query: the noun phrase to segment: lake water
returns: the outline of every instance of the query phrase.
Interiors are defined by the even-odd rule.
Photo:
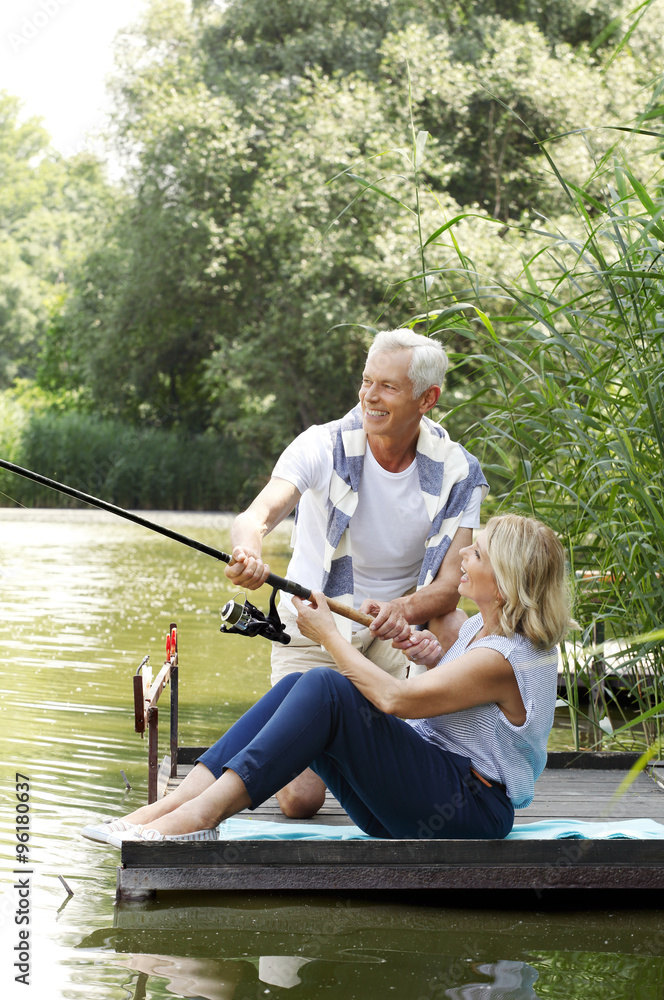
[[[180,640],[180,744],[207,745],[268,687],[269,642],[219,634],[219,609],[231,595],[220,562],[118,518],[96,511],[29,511],[0,508],[0,748],[2,755],[2,894],[0,898],[0,979],[5,997],[147,998],[188,997],[215,1000],[280,997],[379,1000],[390,996],[427,1000],[614,998],[660,1000],[664,995],[664,936],[661,910],[621,910],[619,898],[611,906],[578,912],[510,909],[465,908],[446,898],[271,895],[167,895],[152,903],[115,905],[116,850],[81,839],[78,830],[95,816],[123,814],[146,800],[148,744],[133,732],[131,677],[146,652],[156,668],[162,663],[168,623],[177,621]],[[223,515],[156,514],[146,516],[227,551],[230,519]],[[286,571],[289,529],[286,525],[267,540],[271,566],[280,575]],[[18,862],[18,832],[29,832],[27,863]],[[21,956],[29,967],[29,987],[14,978],[22,973],[14,964]],[[553,733],[552,746],[565,746],[566,733],[562,725]],[[166,751],[168,714],[162,713],[162,746]],[[18,805],[17,782],[30,796]]]

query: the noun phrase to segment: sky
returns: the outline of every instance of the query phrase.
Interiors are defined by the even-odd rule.
[[[105,79],[113,68],[112,44],[117,31],[135,21],[145,6],[144,0],[4,0],[0,5],[0,87],[24,101],[24,116],[38,115],[52,138],[54,147],[66,156],[94,147],[93,131],[102,125],[109,101],[105,93]]]

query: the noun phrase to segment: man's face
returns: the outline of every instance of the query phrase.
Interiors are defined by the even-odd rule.
[[[363,426],[366,434],[399,437],[416,434],[422,416],[430,406],[426,401],[427,393],[414,400],[412,393],[412,383],[407,374],[411,360],[412,348],[395,351],[376,351],[367,360],[359,393],[363,416]]]

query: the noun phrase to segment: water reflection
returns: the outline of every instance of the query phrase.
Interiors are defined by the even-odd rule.
[[[454,1000],[480,1000],[484,997],[496,997],[507,1000],[532,1000],[538,996],[532,986],[538,978],[538,973],[533,967],[523,962],[501,960],[494,963],[479,964],[474,968],[485,977],[484,981],[453,988],[445,991],[445,995]]]
[[[449,909],[424,902],[418,905],[351,899],[298,897],[256,897],[249,899],[232,895],[191,902],[191,897],[176,897],[167,903],[121,904],[116,910],[113,926],[98,930],[81,941],[79,949],[112,952],[115,963],[136,974],[124,984],[134,997],[151,996],[199,997],[208,1000],[242,1000],[281,995],[297,1000],[331,996],[372,1000],[392,993],[417,1000],[521,1000],[614,997],[661,997],[664,980],[664,959],[653,937],[653,924],[647,913],[594,913],[589,921],[588,914]]]
[[[329,992],[331,981],[340,987],[348,978],[335,962],[323,962],[296,956],[261,956],[257,959],[243,959],[236,962],[188,959],[175,959],[169,956],[146,955],[133,957],[126,966],[137,972],[134,1000],[147,996],[148,983],[156,978],[161,979],[165,988],[175,996],[211,1000],[254,1000],[273,992],[287,990],[290,999],[313,998]],[[538,978],[538,972],[525,962],[499,961],[476,966],[475,971],[482,974],[482,981],[446,989],[443,984],[459,977],[455,962],[444,972],[436,962],[436,972],[428,982],[433,988],[428,996],[448,997],[452,1000],[538,1000],[532,985]],[[404,976],[395,975],[395,966],[392,962],[378,983],[372,969],[366,977],[357,965],[352,970],[353,995],[367,997],[378,995],[378,990],[405,991],[405,996],[413,996],[413,975],[406,968]]]

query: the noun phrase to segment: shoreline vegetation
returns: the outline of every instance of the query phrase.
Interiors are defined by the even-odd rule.
[[[213,432],[195,434],[174,430],[134,427],[125,422],[91,414],[50,409],[42,397],[37,408],[34,403],[35,391],[27,390],[32,401],[25,406],[19,393],[7,393],[0,400],[0,448],[6,460],[124,508],[138,510],[208,511],[237,510],[243,499],[250,499],[254,483],[248,462],[244,460],[237,443]],[[31,507],[80,507],[79,501],[0,469],[0,506],[16,504]]]

